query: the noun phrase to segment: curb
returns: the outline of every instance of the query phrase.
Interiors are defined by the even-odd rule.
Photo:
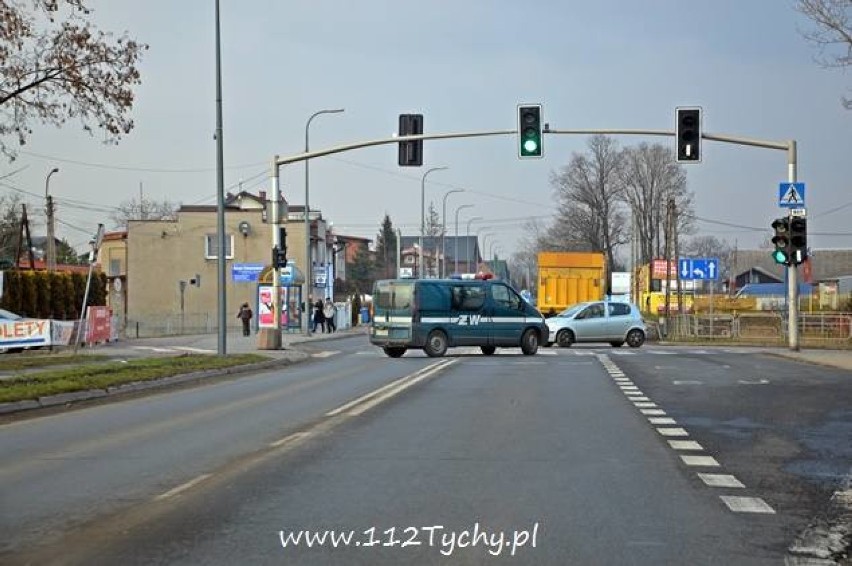
[[[73,404],[78,402],[115,396],[140,391],[162,388],[225,375],[245,373],[289,365],[302,362],[310,358],[307,353],[300,352],[293,352],[298,355],[294,358],[272,359],[256,363],[187,373],[152,380],[131,382],[102,389],[84,390],[41,397],[36,400],[28,400],[0,403],[0,415],[6,415],[19,412]]]

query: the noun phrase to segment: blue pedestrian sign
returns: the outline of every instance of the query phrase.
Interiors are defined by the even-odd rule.
[[[678,271],[680,279],[685,280],[717,280],[719,277],[719,262],[718,258],[680,258],[679,261]]]
[[[779,184],[779,197],[778,206],[786,208],[805,208],[805,183],[782,183]]]

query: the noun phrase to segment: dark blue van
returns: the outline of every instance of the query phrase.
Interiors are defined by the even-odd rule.
[[[548,340],[548,328],[542,314],[524,299],[508,284],[499,280],[413,279],[377,280],[373,294],[373,317],[370,330],[370,343],[383,348],[388,356],[398,358],[411,348],[423,349],[429,356],[439,357],[444,355],[448,347],[465,346],[479,346],[485,355],[492,355],[498,347],[519,347],[525,355],[535,355],[540,345]]]

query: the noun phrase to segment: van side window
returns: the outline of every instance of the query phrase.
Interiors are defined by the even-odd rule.
[[[483,287],[465,286],[458,285],[452,287],[452,309],[462,311],[478,311],[482,309],[485,301],[485,291]]]
[[[521,304],[521,299],[514,291],[507,287],[502,285],[494,285],[491,287],[494,300],[501,306],[516,310],[520,310]]]

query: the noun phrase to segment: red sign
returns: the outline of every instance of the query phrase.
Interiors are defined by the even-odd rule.
[[[86,340],[87,344],[106,342],[110,340],[110,326],[111,320],[109,307],[104,306],[91,306],[87,308]]]
[[[652,259],[651,270],[652,272],[651,279],[661,279],[666,280],[669,274],[672,280],[677,278],[677,264],[673,261],[669,261],[670,269],[670,274],[667,273],[667,263],[665,259]]]

